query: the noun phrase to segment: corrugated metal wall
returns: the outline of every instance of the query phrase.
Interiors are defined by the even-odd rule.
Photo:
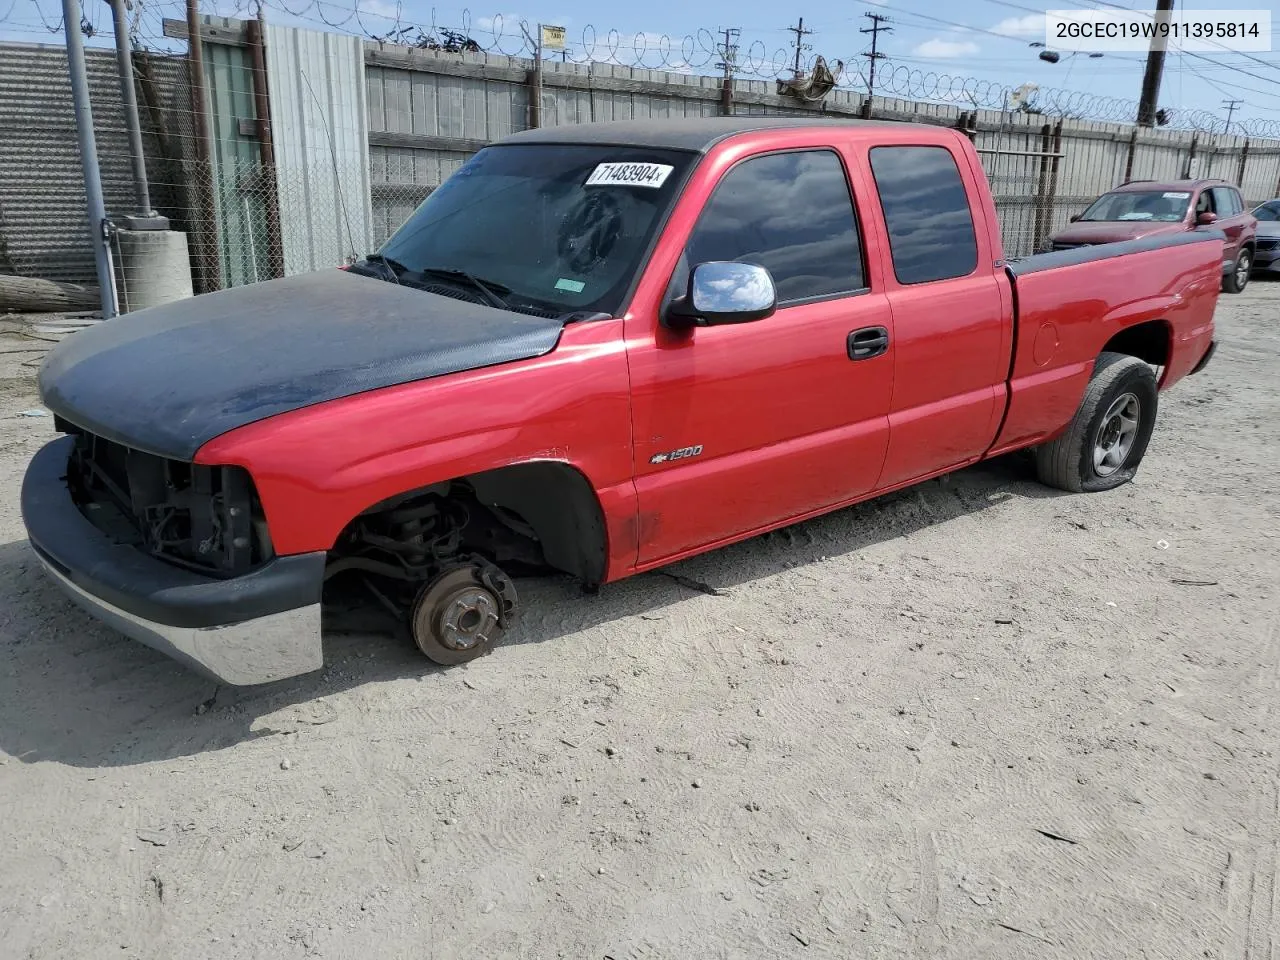
[[[284,28],[267,24],[265,38],[268,81],[278,188],[285,275],[333,266],[372,251],[377,246],[374,239],[363,45],[359,38],[307,30]]]
[[[65,49],[60,46],[6,43],[0,44],[0,271],[77,282],[94,281],[95,275]],[[107,216],[111,218],[134,212],[128,141],[119,95],[119,84],[114,53],[93,49],[85,52]],[[144,146],[153,183],[153,203],[166,214],[178,216],[184,201],[173,193],[173,172],[164,162],[144,116]],[[184,87],[185,62],[152,57],[152,70],[165,100]]]
[[[1252,145],[1244,165],[1244,175],[1240,183],[1241,189],[1247,203],[1254,205],[1275,197],[1280,179],[1280,145]]]

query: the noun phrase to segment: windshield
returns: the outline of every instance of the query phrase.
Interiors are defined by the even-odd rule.
[[[1175,222],[1183,220],[1187,214],[1191,195],[1190,191],[1124,191],[1104,195],[1089,207],[1081,217],[1081,221],[1142,221]]]
[[[1261,205],[1254,210],[1253,213],[1257,220],[1264,222],[1271,222],[1280,221],[1280,201],[1273,201]]]
[[[429,281],[436,290],[440,281],[463,284],[464,296],[476,294],[476,277],[510,309],[559,314],[576,311],[618,313],[653,236],[675,196],[694,155],[677,151],[586,145],[504,145],[485,148],[470,159],[429,196],[380,250],[377,258],[395,268],[402,282]]]

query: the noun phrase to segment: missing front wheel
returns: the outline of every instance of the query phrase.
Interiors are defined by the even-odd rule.
[[[516,612],[517,596],[512,580],[495,566],[480,559],[445,571],[423,587],[414,601],[410,616],[410,626],[415,642],[424,655],[440,665],[453,665],[469,662],[490,652],[510,625]]]

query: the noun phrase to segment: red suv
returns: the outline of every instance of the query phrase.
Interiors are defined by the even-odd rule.
[[[1050,237],[1051,250],[1060,250],[1210,227],[1222,231],[1226,237],[1222,263],[1224,292],[1239,293],[1246,287],[1254,260],[1257,220],[1246,208],[1237,187],[1220,180],[1185,180],[1181,181],[1130,181],[1099,197],[1083,213],[1072,217],[1072,225]]]

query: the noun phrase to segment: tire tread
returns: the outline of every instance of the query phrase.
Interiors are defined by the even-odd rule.
[[[1104,351],[1099,356],[1079,407],[1067,429],[1055,439],[1037,447],[1035,452],[1038,479],[1046,485],[1074,493],[1085,492],[1084,480],[1078,468],[1085,436],[1106,393],[1114,383],[1138,369],[1151,370],[1144,361],[1130,355]]]

